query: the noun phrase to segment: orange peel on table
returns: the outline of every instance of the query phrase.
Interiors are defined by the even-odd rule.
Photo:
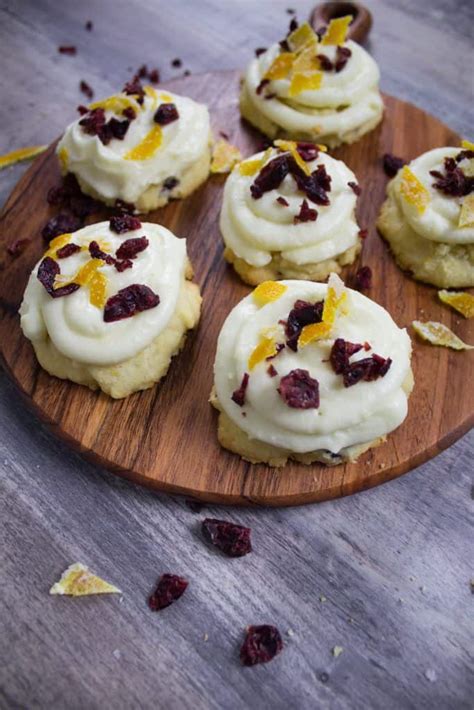
[[[270,357],[272,357],[278,353],[277,344],[275,338],[262,336],[259,343],[252,352],[248,360],[248,366],[249,370],[253,370],[256,365]]]
[[[466,318],[470,318],[474,317],[474,296],[470,293],[459,291],[455,291],[439,290],[438,295],[439,299],[460,313]]]
[[[46,150],[48,146],[44,145],[36,146],[18,149],[8,153],[0,157],[0,170],[4,169],[10,166],[20,162],[32,159]]]
[[[84,596],[99,594],[121,593],[121,590],[92,573],[86,566],[80,563],[76,563],[69,566],[63,573],[59,581],[52,586],[49,592],[52,595]]]
[[[257,286],[252,293],[253,298],[259,306],[262,306],[279,299],[287,290],[287,286],[277,281],[265,281]]]
[[[455,350],[469,350],[474,349],[474,347],[465,343],[446,326],[441,323],[431,321],[425,322],[415,321],[412,324],[413,329],[422,339],[434,345],[452,348]]]
[[[353,19],[353,15],[348,15],[331,20],[325,33],[322,39],[322,45],[342,45],[346,40],[348,28]]]
[[[461,228],[470,227],[474,226],[474,194],[468,194],[464,199],[462,203],[458,223],[458,227]]]
[[[406,164],[402,169],[400,187],[400,191],[405,200],[410,204],[416,207],[417,210],[420,214],[424,212],[430,200],[430,196],[428,191],[417,177]]]
[[[321,322],[308,325],[303,328],[298,339],[298,347],[303,347],[314,341],[324,339],[328,337],[339,313],[343,313],[343,305],[347,299],[347,293],[344,285],[341,279],[335,274],[331,274],[328,284],[327,294],[324,303]]]
[[[234,166],[242,160],[242,156],[240,151],[237,147],[223,139],[218,141],[214,144],[210,169],[211,173],[216,174],[223,174],[231,172]]]

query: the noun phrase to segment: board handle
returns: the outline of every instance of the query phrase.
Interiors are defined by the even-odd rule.
[[[348,29],[347,38],[360,43],[364,42],[367,38],[372,26],[372,16],[369,10],[361,4],[356,2],[348,2],[330,1],[319,4],[315,7],[310,16],[310,23],[316,31],[323,26],[327,26],[332,19],[349,15],[353,15],[353,20]]]

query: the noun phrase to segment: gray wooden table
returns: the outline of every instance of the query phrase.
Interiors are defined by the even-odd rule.
[[[196,515],[181,500],[155,495],[84,462],[46,432],[24,406],[4,375],[0,377],[0,468],[2,472],[2,520],[1,708],[334,708],[472,708],[474,682],[472,658],[472,549],[469,545],[474,437],[469,435],[433,461],[394,482],[356,496],[316,506],[281,510],[208,508]],[[0,0],[0,154],[21,146],[50,142],[75,115],[74,107],[83,100],[77,87],[81,78],[91,83],[98,97],[113,92],[143,61],[161,68],[163,81],[188,69],[195,72],[244,66],[254,49],[278,38],[289,19],[284,1],[106,0]],[[473,91],[467,80],[474,14],[465,0],[385,0],[368,3],[376,18],[369,48],[381,66],[383,90],[423,106],[472,140]],[[242,560],[229,560],[210,551],[199,539],[199,522],[203,514],[242,521],[252,527],[255,552]],[[75,600],[48,596],[48,589],[68,564],[80,560],[122,588],[124,596]],[[271,664],[244,670],[238,663],[238,649],[246,624],[277,623],[285,637],[285,651]],[[184,599],[162,613],[151,614],[145,600],[157,577],[165,571],[180,573],[191,581]],[[19,166],[0,173],[0,200],[4,200],[25,167]],[[58,55],[59,44],[76,44],[77,57]],[[312,3],[298,4],[298,17],[307,17]],[[171,68],[171,60],[178,56],[184,61],[182,69]],[[330,652],[336,644],[344,649],[337,659]],[[93,33],[83,29],[89,18],[95,23]]]

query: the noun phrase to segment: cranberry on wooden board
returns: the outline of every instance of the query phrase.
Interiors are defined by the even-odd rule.
[[[283,648],[283,642],[279,631],[275,626],[269,625],[260,625],[256,626],[249,626],[246,631],[246,635],[240,650],[240,659],[243,665],[250,666],[271,661]]]
[[[149,608],[153,611],[159,611],[171,605],[183,595],[188,586],[188,581],[181,577],[176,575],[167,573],[162,575],[154,591],[150,596],[148,600]]]
[[[250,538],[251,532],[250,528],[230,522],[216,519],[206,518],[202,523],[202,533],[206,540],[219,549],[228,556],[233,557],[241,557],[252,551],[251,540]]]

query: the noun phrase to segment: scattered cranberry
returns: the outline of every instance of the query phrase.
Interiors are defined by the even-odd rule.
[[[289,34],[295,31],[298,27],[298,23],[296,19],[294,18],[290,21],[289,28]]]
[[[341,46],[337,46],[336,55],[336,60],[334,64],[335,73],[339,73],[346,65],[348,61],[352,54],[351,50],[349,48]]]
[[[77,51],[77,47],[70,45],[72,46],[59,46],[58,48],[58,52],[65,55],[69,55],[71,56],[76,55]]]
[[[297,151],[302,159],[306,162],[310,162],[314,160],[318,157],[319,151],[318,146],[313,143],[307,142],[297,142]]]
[[[369,266],[365,266],[360,268],[357,272],[355,276],[354,283],[354,288],[361,291],[370,289],[372,285],[372,271]]]
[[[230,557],[242,557],[252,551],[250,536],[251,532],[250,528],[233,523],[216,519],[206,518],[202,523],[202,532],[206,540],[215,546]]]
[[[40,282],[51,297],[56,298],[66,296],[74,292],[80,288],[79,284],[73,283],[54,289],[54,283],[55,279],[60,273],[60,268],[57,262],[50,257],[45,257],[40,264],[38,268],[37,277]]]
[[[174,103],[164,103],[159,106],[154,116],[154,122],[158,124],[163,126],[175,121],[179,118],[179,114],[177,109]]]
[[[229,140],[229,134],[221,130],[220,129],[219,134],[223,139],[228,140]]]
[[[127,107],[122,111],[122,115],[130,121],[134,120],[136,117],[136,113],[133,107]]]
[[[136,314],[155,307],[160,303],[160,298],[152,289],[143,284],[133,284],[118,291],[118,293],[108,299],[105,305],[104,312],[104,322],[113,322],[131,317]]]
[[[123,88],[123,93],[137,97],[137,101],[140,105],[143,104],[145,93],[139,77],[140,76],[136,75],[132,79],[132,80],[126,83]]]
[[[299,337],[303,328],[307,325],[321,322],[324,302],[322,301],[313,304],[298,299],[294,304],[293,309],[291,310],[285,323],[285,332],[287,339],[287,346],[292,350],[296,352]]]
[[[141,221],[137,217],[127,214],[123,214],[119,215],[116,215],[111,218],[109,224],[110,230],[118,234],[122,234],[131,231],[137,230],[141,228]]]
[[[85,133],[91,135],[100,135],[104,128],[105,124],[105,112],[103,108],[98,107],[90,111],[79,121],[79,125],[81,125]]]
[[[386,153],[383,157],[383,167],[386,174],[390,177],[394,177],[397,173],[406,163],[404,159],[397,157],[390,153]]]
[[[266,164],[259,173],[250,187],[251,194],[254,199],[259,199],[264,193],[277,188],[289,172],[289,163],[288,156],[285,154],[276,157]]]
[[[368,229],[360,229],[358,233],[359,238],[363,240],[367,238],[368,234]]]
[[[365,345],[350,343],[340,338],[335,340],[331,350],[330,361],[335,374],[343,374],[343,382],[345,387],[353,386],[362,380],[371,381],[384,376],[388,371],[392,363],[391,357],[386,359],[374,353],[371,357],[364,358],[353,363],[348,362],[351,355],[361,350],[362,348],[367,349]]]
[[[169,176],[171,177],[166,178],[163,184],[163,187],[167,190],[173,190],[179,183],[179,179],[173,176]]]
[[[176,58],[172,60],[171,65],[176,68],[180,68],[182,65],[182,61],[180,58]]]
[[[181,577],[171,574],[163,574],[159,580],[155,590],[149,598],[148,605],[152,611],[159,611],[169,606],[181,597],[188,586],[188,581]]]
[[[80,90],[87,98],[92,99],[94,95],[94,91],[93,90],[88,83],[83,80],[81,80],[79,86]]]
[[[358,196],[361,194],[361,187],[356,183],[352,181],[350,182],[348,182],[348,186],[352,189],[354,193]]]
[[[101,249],[97,241],[94,240],[89,243],[88,249],[91,257],[95,259],[100,259],[109,265],[114,265],[116,260],[112,256]]]
[[[118,272],[122,272],[128,269],[133,267],[133,261],[130,259],[127,259],[123,260],[114,260],[114,264],[115,268]]]
[[[82,225],[81,221],[77,216],[60,213],[49,220],[43,228],[41,233],[44,240],[49,242],[54,238],[62,234],[74,232],[78,230]]]
[[[79,245],[73,243],[69,243],[62,247],[57,250],[55,256],[60,259],[66,258],[82,250]]]
[[[157,85],[160,81],[160,75],[159,70],[155,68],[150,71],[148,76],[148,80],[152,83]]]
[[[445,158],[444,163],[444,175],[442,172],[435,170],[430,171],[430,175],[437,179],[433,184],[434,187],[448,196],[459,197],[465,196],[474,191],[474,177],[465,175],[461,168],[457,164],[455,158]]]
[[[455,159],[457,163],[461,162],[466,159],[467,160],[473,159],[474,157],[474,150],[473,150],[463,149],[465,150],[462,150],[456,155]]]
[[[256,94],[260,96],[263,90],[270,82],[270,80],[266,79],[262,79],[258,85],[256,89]]]
[[[360,344],[352,343],[341,338],[337,338],[332,345],[330,356],[330,362],[334,372],[337,374],[343,374],[345,370],[348,366],[350,357],[361,350],[364,346]]]
[[[88,31],[92,31],[93,29],[93,22],[90,20],[88,20],[85,24],[85,29]]]
[[[309,207],[308,203],[306,199],[304,199],[300,206],[300,210],[299,214],[294,216],[294,224],[302,223],[310,221],[316,221],[318,214],[317,210]]]
[[[287,14],[294,15],[296,14],[296,12],[293,8],[289,8],[286,10]]]
[[[326,55],[322,54],[318,54],[317,57],[321,70],[326,71],[328,72],[333,71],[334,67],[333,62]]]
[[[275,626],[267,625],[261,625],[257,626],[249,626],[246,631],[246,635],[240,651],[240,659],[243,665],[250,666],[271,661],[282,650],[283,646],[281,635]]]
[[[143,251],[147,248],[149,244],[149,240],[144,236],[143,237],[135,238],[128,239],[120,245],[116,252],[116,257],[121,260],[134,259],[139,253]]]
[[[81,104],[79,105],[78,105],[76,110],[77,110],[80,115],[83,116],[89,113],[89,108],[86,106]]]
[[[136,209],[135,204],[126,202],[124,200],[117,198],[115,201],[115,208],[122,214],[133,215]]]
[[[268,375],[273,378],[273,377],[277,376],[278,373],[275,367],[271,364],[270,365],[267,370]]]
[[[260,48],[255,49],[255,55],[257,58],[267,51],[267,48],[262,47],[258,47]]]
[[[233,392],[231,398],[237,405],[241,407],[244,405],[246,392],[249,380],[249,374],[245,373],[243,376],[240,387]]]
[[[285,207],[289,206],[289,204],[287,200],[282,196],[279,196],[276,200],[276,202]]]
[[[8,254],[14,258],[16,258],[23,253],[27,246],[30,242],[30,239],[26,238],[18,239],[8,245],[7,250]]]
[[[320,403],[319,392],[319,384],[317,380],[311,377],[309,371],[302,369],[295,369],[285,376],[281,378],[279,386],[277,390],[286,405],[292,408],[303,409],[318,408]]]

